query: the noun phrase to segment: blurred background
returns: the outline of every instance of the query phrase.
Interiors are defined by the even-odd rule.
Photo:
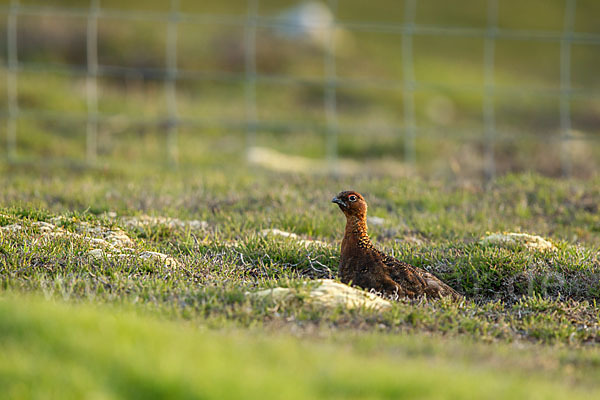
[[[465,0],[458,3],[436,0],[334,0],[301,2],[293,0],[231,0],[209,1],[175,0],[0,0],[0,152],[5,163],[87,165],[105,168],[194,168],[251,163],[282,171],[349,174],[377,171],[396,176],[413,173],[442,178],[488,178],[506,173],[532,170],[548,176],[596,177],[600,158],[600,3],[596,0]]]

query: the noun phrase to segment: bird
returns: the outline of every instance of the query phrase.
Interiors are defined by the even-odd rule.
[[[337,204],[346,217],[346,225],[341,247],[341,253],[339,265],[339,277],[343,283],[360,287],[367,290],[373,290],[387,297],[396,298],[416,298],[424,296],[428,298],[439,298],[449,296],[455,299],[463,298],[458,292],[429,272],[387,255],[375,248],[369,237],[367,230],[367,203],[362,195],[355,191],[343,191],[333,198],[332,202]]]

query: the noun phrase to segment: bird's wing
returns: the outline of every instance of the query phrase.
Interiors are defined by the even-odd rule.
[[[462,297],[456,291],[432,274],[422,269],[398,260],[393,257],[384,254],[380,252],[383,264],[385,265],[387,274],[397,283],[401,286],[406,288],[410,292],[414,292],[416,296],[425,294],[430,297],[438,297],[451,296],[454,298]]]

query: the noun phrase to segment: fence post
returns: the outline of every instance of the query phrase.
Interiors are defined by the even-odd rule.
[[[570,177],[572,173],[572,163],[570,151],[570,141],[573,139],[571,135],[571,109],[570,105],[571,95],[571,43],[573,39],[572,35],[574,24],[576,5],[576,0],[566,0],[565,5],[564,28],[560,44],[560,114],[561,136],[561,163],[562,173],[564,177]]]
[[[498,12],[498,0],[487,0],[487,29],[484,44],[484,83],[483,106],[484,138],[484,177],[487,182],[493,179],[496,173],[495,167],[494,146],[496,130],[495,123],[495,106],[494,102],[495,96],[495,80],[494,76],[495,72],[495,46],[498,28],[497,26]]]
[[[19,0],[11,0],[7,23],[7,61],[8,65],[7,78],[8,117],[7,122],[7,156],[9,161],[16,159],[17,155],[17,120],[19,112],[18,97],[18,71],[19,67],[18,56],[17,21],[19,10]]]
[[[255,145],[258,120],[256,98],[257,64],[256,57],[256,34],[259,4],[257,0],[248,0],[247,5],[247,13],[244,38],[245,52],[245,88],[246,110],[246,156],[248,156],[250,148]]]
[[[326,80],[325,97],[324,101],[327,129],[327,156],[330,172],[335,175],[337,172],[337,158],[338,124],[337,114],[336,77],[336,65],[335,54],[336,50],[335,45],[337,24],[336,20],[337,16],[337,0],[328,0],[333,19],[327,27],[327,37],[328,41],[324,59]]]
[[[87,98],[87,124],[86,147],[86,157],[88,164],[92,165],[96,163],[97,157],[97,142],[98,120],[98,94],[97,87],[98,65],[98,26],[99,0],[90,0],[90,7],[87,22],[87,41],[86,45],[87,57],[86,96]]]
[[[167,27],[166,54],[166,68],[165,91],[167,110],[167,144],[168,160],[171,167],[176,167],[179,161],[178,142],[178,127],[179,123],[178,119],[177,98],[177,53],[178,33],[179,11],[179,0],[171,0],[171,4],[168,19]]]
[[[405,139],[405,157],[406,161],[411,167],[415,168],[416,158],[416,146],[415,142],[416,138],[415,105],[414,93],[415,87],[414,67],[413,56],[413,41],[414,27],[416,16],[416,0],[405,0],[404,19],[404,30],[402,34],[402,52],[403,74],[403,91]]]

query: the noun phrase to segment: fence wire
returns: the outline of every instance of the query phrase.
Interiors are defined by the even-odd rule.
[[[100,113],[98,106],[98,78],[103,77],[126,77],[136,72],[150,78],[164,81],[167,115],[150,118],[129,118],[131,123],[152,125],[166,121],[167,131],[166,147],[170,162],[175,166],[178,161],[178,127],[184,124],[203,126],[213,125],[246,130],[246,147],[254,146],[258,130],[296,130],[299,125],[285,121],[272,123],[259,121],[256,90],[257,84],[300,85],[320,87],[324,89],[324,106],[325,126],[316,125],[302,126],[326,134],[326,153],[332,173],[336,168],[339,127],[336,94],[339,89],[372,88],[402,92],[404,108],[404,125],[401,129],[386,127],[388,131],[405,136],[405,160],[413,166],[416,161],[415,139],[424,131],[416,125],[415,92],[431,90],[482,93],[483,132],[473,133],[482,137],[484,145],[484,174],[489,179],[496,174],[494,144],[504,138],[497,133],[494,102],[497,96],[557,96],[559,100],[561,134],[560,138],[562,171],[566,177],[572,174],[572,166],[567,143],[574,139],[571,134],[571,101],[578,98],[599,99],[600,93],[592,89],[572,89],[571,84],[571,44],[600,44],[600,34],[574,32],[576,0],[565,0],[564,25],[562,32],[498,28],[498,0],[487,0],[487,24],[484,28],[425,25],[416,23],[417,0],[404,0],[404,19],[401,23],[345,22],[336,18],[338,0],[326,0],[335,18],[325,25],[316,20],[314,27],[327,31],[327,40],[323,60],[325,73],[323,79],[312,79],[257,73],[257,28],[294,27],[294,23],[286,19],[259,15],[260,0],[247,0],[247,15],[223,15],[187,13],[180,10],[178,0],[170,0],[169,12],[131,11],[100,8],[100,0],[90,0],[88,8],[75,8],[23,5],[17,0],[11,0],[8,6],[0,6],[0,12],[7,17],[6,31],[7,111],[1,116],[6,119],[7,160],[17,160],[17,118],[85,121],[87,125],[86,142],[86,160],[93,165],[97,159],[97,135],[99,123],[111,120],[111,116]],[[448,36],[483,39],[483,87],[422,82],[415,79],[413,49],[415,36]],[[86,46],[87,64],[66,66],[20,62],[18,58],[18,19],[22,16],[78,17],[87,20]],[[165,68],[137,68],[98,64],[98,23],[100,19],[115,20],[156,21],[166,23]],[[211,72],[180,69],[177,64],[178,24],[191,22],[197,24],[219,24],[242,27],[244,31],[244,72],[240,74],[221,71]],[[348,31],[397,34],[401,36],[402,80],[341,78],[336,75],[336,56],[335,31],[340,28]],[[495,43],[502,39],[560,43],[560,89],[545,89],[495,86]],[[243,83],[245,87],[246,120],[242,123],[184,118],[179,117],[177,102],[177,82],[182,80],[208,80]],[[61,73],[70,76],[86,77],[87,114],[19,110],[18,85],[19,73],[24,71]]]

